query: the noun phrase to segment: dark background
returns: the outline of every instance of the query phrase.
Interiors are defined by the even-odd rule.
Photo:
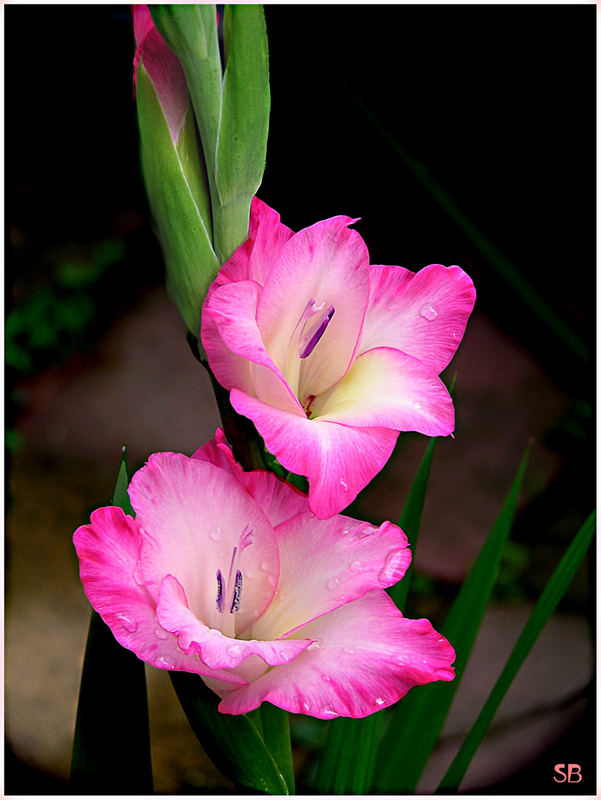
[[[572,398],[571,414],[553,434],[566,459],[557,483],[521,516],[522,531],[534,517],[567,514],[581,522],[594,504],[595,472],[592,411],[594,407],[596,98],[595,6],[411,6],[268,6],[266,12],[270,50],[272,106],[266,172],[259,195],[295,230],[336,213],[362,217],[356,227],[366,239],[373,263],[395,263],[415,270],[429,263],[459,264],[473,277],[478,289],[478,309],[535,356],[556,384]],[[160,252],[152,235],[139,168],[131,69],[134,47],[128,6],[6,6],[5,12],[5,161],[7,353],[7,412],[8,444],[25,403],[18,383],[75,352],[85,353],[118,314],[130,307],[143,290],[163,280]],[[563,332],[539,316],[541,305],[551,307],[576,338],[570,347]],[[6,769],[30,789],[27,766],[8,760]],[[534,298],[515,288],[512,269],[534,290]],[[64,264],[72,262],[89,265],[75,276]],[[435,186],[425,184],[415,172],[422,165]]]

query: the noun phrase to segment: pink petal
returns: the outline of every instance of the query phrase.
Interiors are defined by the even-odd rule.
[[[237,639],[224,636],[219,629],[210,628],[194,616],[188,605],[183,587],[171,574],[162,579],[157,608],[157,618],[162,626],[177,637],[178,644],[184,653],[192,655],[196,654],[211,670],[236,668],[251,655],[259,656],[265,664],[270,666],[288,663],[311,644],[311,639],[297,639],[293,641],[264,641]]]
[[[140,554],[142,570],[146,584],[156,601],[161,582],[167,573],[175,576],[185,589],[193,613],[213,628],[222,627],[230,617],[217,611],[218,570],[227,584],[235,548],[238,554],[234,574],[238,568],[244,576],[241,607],[231,624],[236,626],[235,633],[240,633],[257,618],[271,601],[279,574],[278,546],[272,526],[256,503],[233,476],[206,462],[174,453],[161,453],[151,456],[147,464],[133,476],[128,491],[137,516],[137,522],[147,535]],[[241,546],[246,531],[253,529],[253,544]]]
[[[307,511],[280,525],[276,530],[280,551],[280,578],[276,595],[265,613],[253,626],[252,635],[262,639],[286,637],[300,627],[340,606],[360,598],[372,589],[389,587],[402,578],[412,559],[405,534],[389,521],[378,527],[340,515],[327,520],[319,520]]]
[[[279,214],[256,196],[252,199],[249,226],[249,236],[246,242],[237,249],[221,270],[214,283],[216,287],[232,282],[244,280],[252,280],[263,286],[273,263],[283,245],[294,234],[289,228],[281,223]]]
[[[156,605],[144,585],[138,562],[139,552],[144,535],[136,522],[118,507],[106,507],[94,511],[91,516],[91,524],[82,526],[76,530],[73,539],[80,563],[80,576],[87,596],[91,604],[109,627],[119,643],[132,651],[141,659],[158,668],[182,670],[237,683],[244,682],[239,676],[219,670],[213,670],[200,663],[196,656],[184,654],[178,646],[176,637],[167,632],[155,619]]]
[[[225,357],[229,365],[231,352],[252,363],[251,376],[255,391],[267,402],[295,413],[304,415],[304,411],[279,370],[266,350],[256,322],[257,304],[260,293],[260,286],[253,281],[241,281],[216,288],[212,293],[203,315],[210,318],[216,326],[226,350]],[[229,385],[223,382],[228,379],[222,369],[223,348],[213,348],[214,341],[211,337],[204,341],[211,367],[216,377],[227,389],[235,385],[240,388],[240,381]]]
[[[370,299],[363,330],[360,353],[381,346],[393,347],[417,358],[438,374],[447,366],[462,339],[469,316],[472,311],[476,297],[473,282],[465,272],[456,266],[446,267],[433,263],[415,274],[401,267],[389,266],[371,266],[370,271]]]
[[[229,692],[222,690],[223,699],[219,706],[221,712],[235,714],[246,713],[266,701],[289,711],[328,719],[338,716],[363,717],[393,704],[415,686],[438,680],[453,680],[454,651],[449,643],[435,631],[427,620],[409,620],[404,618],[383,590],[372,590],[362,598],[343,606],[302,628],[296,635],[313,639],[315,643],[290,663],[268,671],[248,685]]]
[[[153,23],[148,7],[144,5],[133,5],[134,31],[137,47],[134,59],[134,83],[140,63],[147,71],[155,89],[166,119],[173,142],[177,144],[178,136],[183,124],[188,106],[188,95],[187,84],[184,72],[178,59],[165,42]]]
[[[260,297],[257,314],[257,323],[267,350],[302,403],[309,394],[316,395],[328,388],[344,374],[352,360],[358,342],[369,293],[368,253],[364,241],[357,232],[347,227],[354,221],[347,216],[339,216],[318,223],[295,234],[284,244],[273,263]],[[311,300],[318,307],[334,307],[334,314],[326,331],[310,356],[301,360],[299,356],[298,325]]]
[[[297,416],[273,407],[243,392],[233,389],[230,395],[231,403],[238,413],[250,418],[265,441],[267,449],[291,472],[307,476],[309,483],[309,505],[318,518],[328,518],[345,508],[382,468],[392,453],[398,433],[390,429],[378,427],[352,427],[345,424]]]
[[[454,407],[448,391],[436,373],[415,358],[392,348],[380,347],[368,351],[359,356],[343,379],[329,392],[316,399],[312,407],[315,421],[329,421],[354,426],[387,427],[400,431],[415,431],[431,436],[447,436],[454,430]]]
[[[208,461],[233,474],[244,488],[256,501],[268,518],[273,527],[308,509],[308,500],[305,494],[270,472],[259,470],[246,472],[237,464],[221,429],[217,429],[215,439],[201,447],[192,457]]]

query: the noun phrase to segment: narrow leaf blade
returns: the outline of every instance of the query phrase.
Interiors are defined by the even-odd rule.
[[[542,593],[525,626],[504,668],[473,726],[437,789],[437,793],[456,791],[505,694],[534,644],[572,580],[590,545],[595,529],[596,516],[594,511],[579,530]]]
[[[376,787],[379,792],[414,792],[424,767],[434,746],[460,682],[477,634],[497,575],[503,550],[510,531],[529,455],[529,447],[524,455],[511,488],[499,515],[483,547],[453,604],[441,631],[449,640],[456,650],[455,679],[451,682],[440,682],[414,689],[398,703],[382,742],[376,773]]]
[[[82,674],[73,750],[71,774],[71,786],[75,792],[85,794],[147,794],[153,791],[146,681],[143,661],[119,644],[98,613],[93,610],[91,619]],[[127,488],[128,480],[124,453],[112,502],[131,514]]]
[[[315,786],[321,794],[365,794],[369,792],[372,783],[376,763],[377,747],[380,737],[385,713],[380,711],[364,719],[348,719],[344,718],[333,720],[330,724],[326,746],[322,754]]]
[[[429,443],[412,484],[409,494],[406,501],[398,524],[407,536],[413,553],[413,557],[410,566],[402,580],[389,589],[389,593],[399,609],[403,612],[406,602],[413,573],[413,566],[428,482],[437,439],[433,437]]]
[[[239,787],[272,794],[289,794],[290,790],[279,767],[267,748],[264,740],[249,716],[221,714],[217,709],[219,698],[207,687],[199,676],[189,673],[171,671],[170,676],[175,690],[192,728],[206,753],[216,766]]]

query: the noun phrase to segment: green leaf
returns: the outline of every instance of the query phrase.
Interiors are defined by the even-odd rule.
[[[579,530],[542,593],[505,665],[503,670],[469,733],[437,789],[437,793],[444,792],[454,792],[458,789],[467,769],[505,694],[537,639],[572,580],[589,547],[595,530],[596,515],[593,511]]]
[[[527,448],[509,493],[498,517],[484,545],[452,606],[441,630],[456,650],[455,679],[451,682],[438,682],[413,689],[397,704],[381,744],[376,772],[375,786],[378,792],[413,793],[443,724],[465,668],[484,614],[499,568],[504,547],[510,531],[529,455]]]
[[[374,774],[378,744],[384,719],[384,712],[380,711],[363,719],[340,718],[330,723],[327,741],[319,765],[316,786],[320,794],[365,794],[369,792]]]
[[[194,732],[209,757],[217,767],[239,787],[271,794],[290,794],[291,790],[256,726],[248,715],[232,715],[220,713],[217,709],[219,697],[207,687],[199,676],[190,673],[171,671],[170,675],[173,685]]]
[[[144,664],[130,651],[122,647],[97,612],[92,611],[81,682],[74,741],[71,774],[71,786],[77,794],[148,794],[153,792],[146,682]],[[121,506],[126,513],[131,513],[127,491],[127,473],[124,453],[112,503]]]
[[[400,610],[404,610],[413,574],[413,566],[428,482],[437,438],[432,438],[429,443],[412,484],[398,524],[407,536],[413,552],[412,562],[402,580],[389,589],[388,592]]]
[[[331,721],[318,772],[317,785],[321,793],[350,794],[364,794],[370,790],[375,771],[379,742],[385,717],[382,711],[363,719],[340,719]],[[414,552],[420,526],[429,475],[437,439],[433,438],[429,443],[413,482],[399,522],[400,526],[406,534]],[[403,579],[387,591],[401,610],[405,603],[412,573],[409,569]]]
[[[288,787],[290,795],[294,793],[295,783],[291,745],[289,716],[288,712],[264,701],[258,710],[261,716],[262,726],[262,734],[267,748],[273,757]]]
[[[173,142],[153,84],[142,63],[137,74],[137,108],[140,133],[142,168],[150,206],[162,247],[167,270],[167,286],[190,332],[197,336],[200,329],[201,306],[209,286],[219,270],[220,264],[212,246],[211,222],[207,189],[194,133],[194,122],[189,110],[176,147]]]

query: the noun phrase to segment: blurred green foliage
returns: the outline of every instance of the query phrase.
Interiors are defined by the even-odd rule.
[[[13,306],[7,316],[5,324],[5,364],[21,375],[28,375],[45,365],[61,361],[79,349],[88,339],[97,317],[95,290],[108,273],[123,262],[125,255],[125,244],[122,240],[111,238],[96,243],[76,256],[70,255],[58,256],[48,275],[48,281],[35,287]]]

